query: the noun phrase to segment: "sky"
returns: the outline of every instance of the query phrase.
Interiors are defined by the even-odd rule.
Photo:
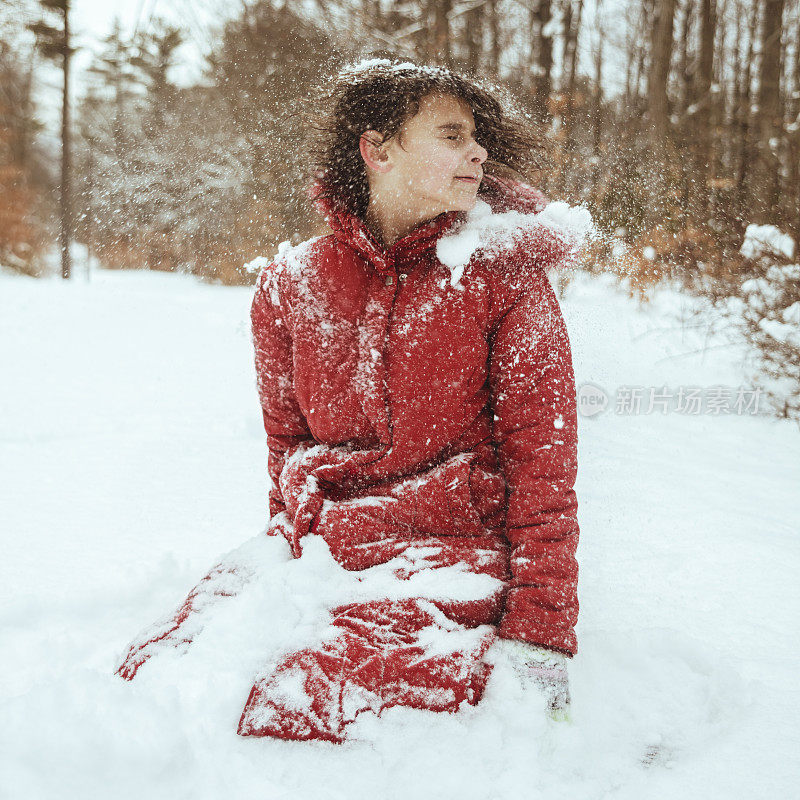
[[[153,20],[159,17],[184,29],[187,40],[177,53],[177,64],[169,76],[178,85],[187,86],[203,79],[204,53],[210,49],[215,29],[227,18],[239,12],[247,0],[72,0],[72,23],[75,44],[80,48],[74,58],[72,94],[74,101],[85,92],[89,67],[93,57],[101,51],[103,38],[111,32],[115,19],[119,19],[123,32],[130,35],[136,30],[146,30]],[[622,87],[624,65],[621,56],[621,37],[624,33],[626,0],[593,0],[585,5],[579,50],[581,57],[579,72],[593,76],[595,67],[592,61],[601,24],[607,37],[603,55],[605,60],[604,85],[606,93],[617,94]],[[39,103],[42,119],[54,138],[58,132],[60,108],[60,73],[54,68],[40,71]],[[609,41],[610,36],[616,39],[613,45]]]
[[[189,40],[180,53],[181,65],[172,77],[179,84],[185,85],[200,79],[202,72],[202,54],[210,41],[210,32],[215,24],[236,13],[244,5],[244,0],[74,0],[74,24],[85,44],[96,50],[99,42],[111,29],[115,18],[119,18],[124,30],[128,32],[145,28],[153,18],[162,17],[186,28]],[[600,16],[598,9],[602,6],[607,36],[619,32],[623,14],[624,0],[605,2],[590,2],[585,5],[582,36],[580,46],[582,56],[581,71],[593,75],[594,69],[591,60],[591,51],[596,41]],[[76,59],[76,73],[78,77],[90,59],[90,50],[84,50]],[[604,55],[606,59],[613,57],[607,46]],[[613,76],[606,72],[606,80],[612,80]]]
[[[129,35],[136,30],[146,30],[153,19],[160,17],[186,30],[186,42],[177,52],[178,63],[169,76],[178,85],[190,85],[202,79],[204,63],[203,55],[210,40],[210,31],[217,22],[224,19],[226,6],[232,12],[241,7],[241,0],[73,0],[71,19],[73,34],[73,45],[79,48],[72,61],[72,84],[70,93],[74,103],[85,93],[88,76],[87,69],[102,49],[102,40],[111,32],[115,19],[119,19],[123,32]],[[59,134],[61,98],[61,72],[53,66],[44,63],[38,74],[39,82],[37,96],[40,118],[47,127],[42,137],[56,147]]]
[[[99,49],[101,40],[111,32],[115,19],[119,19],[124,32],[130,34],[137,30],[145,30],[154,18],[160,17],[187,29],[188,41],[181,49],[180,56],[181,66],[172,77],[179,84],[186,85],[199,79],[202,73],[202,53],[205,45],[208,41],[209,31],[216,21],[224,19],[226,6],[232,12],[241,7],[241,0],[161,0],[73,0],[73,24],[80,43],[86,48],[75,57],[76,75],[80,86],[82,74],[91,58],[91,54]]]

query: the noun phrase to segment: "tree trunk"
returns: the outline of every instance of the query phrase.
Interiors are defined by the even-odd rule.
[[[745,210],[749,205],[750,196],[748,179],[749,175],[748,168],[752,159],[751,121],[752,117],[751,102],[751,96],[752,76],[754,67],[756,31],[761,7],[761,0],[754,0],[748,33],[749,37],[747,57],[742,85],[742,92],[739,105],[740,110],[739,127],[739,157],[738,162],[736,199],[737,219],[739,223],[739,233],[743,233],[745,221],[743,217]]]
[[[688,157],[682,163],[681,207],[685,213],[684,222],[689,218],[689,209],[693,205],[695,160],[692,150],[692,138],[694,125],[693,108],[697,98],[697,85],[695,79],[696,64],[689,51],[695,7],[693,0],[686,0],[679,36],[680,47],[677,66],[678,79],[682,88],[676,104],[675,110],[681,122],[676,129],[676,135],[680,137],[679,146],[685,149]]]
[[[779,141],[782,137],[782,107],[780,91],[781,63],[782,50],[781,45],[782,22],[785,0],[764,0],[764,10],[761,45],[761,61],[759,79],[757,128],[759,153],[758,164],[759,171],[756,186],[762,197],[760,205],[765,216],[764,221],[780,222],[780,166],[777,154]]]
[[[467,70],[473,74],[477,74],[480,68],[482,52],[483,32],[483,22],[484,6],[479,6],[466,13],[465,17],[465,27],[467,58]]]
[[[71,274],[71,263],[70,244],[72,240],[71,175],[70,99],[70,61],[71,57],[70,42],[69,15],[70,9],[69,2],[65,2],[64,11],[64,38],[63,71],[62,126],[61,132],[62,146],[60,200],[61,223],[60,228],[61,264],[62,279],[69,279]]]
[[[567,4],[567,11],[564,30],[565,42],[565,50],[564,63],[567,71],[566,80],[562,85],[566,95],[566,105],[564,113],[564,144],[563,177],[562,186],[569,191],[569,183],[576,144],[574,140],[574,133],[576,126],[576,80],[578,53],[578,41],[580,34],[583,6],[583,0],[577,0],[577,12],[573,22],[572,9],[572,0],[565,0]]]
[[[700,0],[700,33],[695,108],[694,120],[695,170],[695,184],[694,201],[690,208],[692,219],[707,222],[713,128],[715,123],[715,104],[711,89],[713,81],[715,32],[716,26],[716,11],[715,0]]]
[[[652,29],[650,66],[648,74],[648,118],[654,138],[654,143],[660,150],[667,135],[669,109],[668,104],[667,89],[670,65],[673,47],[673,31],[675,7],[675,0],[657,0],[655,8],[655,17]]]
[[[497,6],[499,0],[489,0],[489,17],[490,37],[491,41],[490,48],[490,69],[493,77],[499,77],[500,45],[500,20]]]
[[[602,137],[603,94],[602,90],[603,80],[603,53],[604,31],[599,29],[598,47],[595,56],[595,72],[593,92],[594,98],[592,120],[592,145],[593,163],[591,175],[591,195],[596,198],[601,172],[601,163],[603,156],[601,151]]]
[[[538,56],[536,70],[534,96],[534,113],[540,123],[546,123],[550,118],[548,103],[552,88],[552,79],[553,55],[552,36],[549,31],[549,23],[551,19],[551,0],[540,0],[538,8],[536,33],[538,40]]]
[[[452,0],[430,0],[431,6],[429,13],[429,21],[433,17],[433,24],[430,33],[431,37],[429,49],[430,59],[436,63],[447,66],[452,66],[451,55],[449,22],[448,15],[452,7]]]
[[[645,116],[645,136],[650,145],[650,156],[642,170],[644,179],[650,188],[650,200],[645,215],[646,223],[651,227],[662,224],[666,216],[671,212],[669,198],[672,189],[670,185],[671,174],[676,168],[676,164],[667,155],[670,110],[667,92],[669,73],[673,48],[673,26],[676,0],[656,0],[654,11],[655,16],[652,27],[650,61],[647,76],[647,106]]]
[[[789,138],[790,184],[788,190],[790,205],[795,209],[790,221],[790,228],[796,241],[800,246],[800,22],[798,22],[795,34],[795,58],[792,83],[792,100],[789,106],[793,128]]]

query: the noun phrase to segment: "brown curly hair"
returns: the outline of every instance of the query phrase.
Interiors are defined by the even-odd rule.
[[[312,184],[323,180],[326,192],[343,198],[354,214],[363,217],[368,206],[369,188],[365,165],[359,149],[359,139],[365,130],[377,130],[387,141],[398,134],[404,123],[418,112],[421,99],[431,93],[448,94],[462,99],[472,108],[476,129],[475,139],[489,152],[483,170],[488,174],[504,174],[534,183],[547,161],[547,142],[539,128],[502,87],[437,66],[420,66],[407,61],[392,61],[388,59],[371,59],[348,65],[321,81],[308,97],[309,102],[303,115],[308,174]]]

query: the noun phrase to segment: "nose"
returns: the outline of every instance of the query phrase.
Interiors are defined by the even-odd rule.
[[[471,162],[481,164],[488,159],[488,151],[482,146],[479,143],[475,142],[476,152],[470,158]]]

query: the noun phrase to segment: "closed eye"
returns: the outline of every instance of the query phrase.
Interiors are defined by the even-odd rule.
[[[464,139],[464,136],[459,134],[455,134],[457,135],[449,135],[445,137],[446,139],[456,141],[460,141]],[[479,140],[473,135],[471,138],[477,142]]]

